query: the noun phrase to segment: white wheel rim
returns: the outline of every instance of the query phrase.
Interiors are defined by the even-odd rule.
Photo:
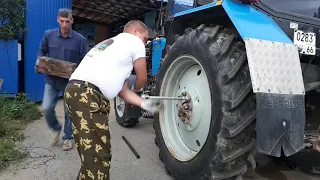
[[[116,105],[116,111],[119,117],[123,117],[125,108],[125,101],[121,98],[118,96],[116,96],[116,103],[115,101]]]
[[[208,136],[211,122],[211,98],[209,84],[205,71],[197,59],[191,56],[184,55],[175,59],[168,69],[163,79],[162,85],[160,89],[160,96],[176,97],[182,94],[182,92],[186,92],[191,96],[192,112],[192,117],[190,123],[183,123],[178,115],[178,108],[176,107],[179,101],[169,101],[171,100],[164,101],[164,108],[159,113],[159,119],[162,135],[169,151],[178,161],[188,161],[194,158],[202,148],[206,141]]]

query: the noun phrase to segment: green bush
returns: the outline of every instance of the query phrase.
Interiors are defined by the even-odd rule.
[[[40,110],[36,104],[29,101],[25,94],[19,94],[13,99],[11,99],[0,95],[0,170],[8,165],[12,161],[19,159],[25,155],[16,148],[16,143],[23,138],[22,133],[21,135],[21,130],[23,130],[27,123],[39,119],[42,115]]]
[[[18,40],[23,39],[23,36],[26,31],[25,22],[25,15],[24,17],[25,11],[25,0],[0,0],[0,39],[3,40],[14,40],[12,39]]]

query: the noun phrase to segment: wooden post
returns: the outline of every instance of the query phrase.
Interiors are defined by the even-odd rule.
[[[46,74],[60,77],[64,78],[69,79],[72,73],[73,73],[77,66],[77,64],[61,60],[44,56],[42,57],[36,61],[35,70],[38,73],[42,74]]]

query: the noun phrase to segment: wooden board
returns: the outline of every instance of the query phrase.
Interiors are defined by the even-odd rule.
[[[42,74],[46,74],[61,77],[69,79],[72,73],[73,73],[77,66],[77,64],[61,60],[44,56],[42,57],[36,61],[35,70],[36,72]]]

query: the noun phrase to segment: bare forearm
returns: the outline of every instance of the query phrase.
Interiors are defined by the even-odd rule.
[[[143,100],[140,96],[133,92],[128,88],[127,81],[126,83],[121,91],[120,90],[119,97],[123,99],[127,102],[136,106],[140,107],[143,101]]]
[[[135,87],[136,90],[138,90],[144,87],[144,86],[146,82],[146,78],[140,78],[140,80],[137,76]]]
[[[140,58],[134,61],[134,67],[136,74],[136,83],[134,88],[137,90],[138,90],[144,87],[145,84],[147,80],[147,72],[146,59],[144,58]]]

